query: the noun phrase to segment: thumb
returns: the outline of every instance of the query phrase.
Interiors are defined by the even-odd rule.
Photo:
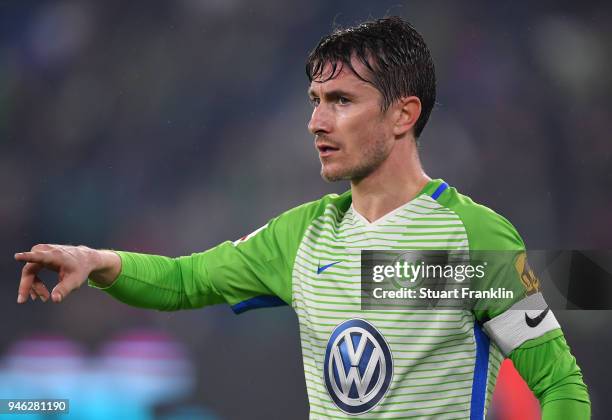
[[[63,301],[72,291],[78,288],[80,284],[78,280],[74,275],[70,277],[65,279],[54,287],[51,293],[51,298],[55,303],[59,303]]]
[[[60,287],[56,286],[52,291],[51,294],[51,298],[54,303],[59,303],[63,300],[66,293],[62,291]]]

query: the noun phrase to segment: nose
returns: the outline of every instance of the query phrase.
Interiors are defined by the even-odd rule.
[[[312,134],[316,135],[322,133],[328,133],[331,131],[332,123],[332,119],[330,114],[330,110],[326,109],[325,104],[320,104],[314,108],[308,125],[308,129]]]

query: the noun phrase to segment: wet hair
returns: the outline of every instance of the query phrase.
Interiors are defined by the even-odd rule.
[[[335,78],[345,65],[360,79],[373,85],[382,95],[381,111],[386,111],[393,102],[403,97],[415,96],[420,99],[422,106],[421,114],[414,127],[414,135],[418,138],[427,122],[435,102],[436,92],[435,68],[430,52],[422,37],[411,24],[397,16],[365,22],[353,27],[341,28],[322,38],[317,46],[310,52],[306,65],[306,72],[310,83],[314,80],[322,82]],[[369,70],[369,75],[361,75],[356,71],[351,62],[354,57]],[[331,72],[323,79],[325,66],[331,64]]]

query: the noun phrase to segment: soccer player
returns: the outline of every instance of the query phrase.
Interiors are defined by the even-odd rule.
[[[17,301],[23,303],[29,297],[60,302],[85,282],[130,305],[167,311],[196,308],[227,302],[236,313],[259,307],[291,305],[298,315],[311,418],[484,418],[501,361],[508,356],[540,401],[544,419],[585,419],[590,417],[589,396],[580,371],[552,312],[547,307],[534,277],[525,274],[524,243],[512,225],[500,215],[466,197],[440,179],[430,179],[420,165],[417,142],[435,103],[435,70],[429,50],[419,33],[401,18],[391,17],[336,31],[322,39],[309,56],[306,67],[313,110],[309,125],[321,163],[321,175],[326,181],[349,180],[352,188],[341,195],[331,194],[288,211],[270,220],[265,226],[234,242],[227,241],[209,250],[177,258],[71,246],[40,244],[14,256],[24,264]],[[361,310],[361,251],[366,250],[428,250],[471,251],[492,250],[517,252],[516,264],[498,272],[509,273],[517,294],[506,304],[482,309]],[[44,266],[60,273],[51,294],[36,274]],[[515,309],[520,303],[540,310],[535,312]]]

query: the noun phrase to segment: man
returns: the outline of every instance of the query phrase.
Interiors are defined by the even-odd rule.
[[[586,419],[591,415],[589,397],[580,372],[558,325],[531,276],[525,278],[524,243],[509,221],[465,197],[442,181],[429,178],[421,167],[416,144],[435,102],[435,73],[430,53],[421,36],[407,23],[396,17],[373,21],[335,32],[321,40],[308,58],[309,95],[314,107],[308,127],[314,136],[324,180],[350,180],[351,190],[341,195],[332,194],[283,213],[258,230],[232,243],[228,241],[207,251],[173,259],[159,256],[58,245],[35,245],[30,252],[16,254],[16,260],[25,261],[19,291],[18,303],[38,297],[59,302],[88,279],[90,284],[131,305],[162,310],[190,309],[225,302],[237,313],[253,308],[291,304],[298,314],[308,394],[313,418],[361,417],[366,418],[484,418],[502,358],[510,357],[541,403],[544,418]],[[425,250],[474,251],[487,250],[516,252],[515,266],[503,267],[493,277],[510,277],[517,296],[505,304],[480,309],[361,310],[362,250]],[[43,266],[59,272],[59,282],[50,293],[36,275]],[[533,314],[515,308],[524,303],[542,309]]]

